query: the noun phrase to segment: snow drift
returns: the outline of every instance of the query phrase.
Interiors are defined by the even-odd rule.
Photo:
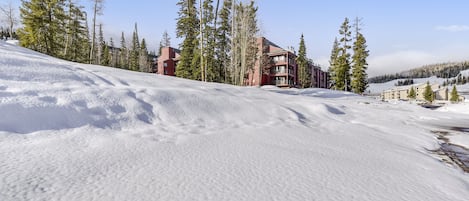
[[[462,200],[467,200],[469,181],[467,175],[456,167],[444,163],[429,151],[438,147],[438,142],[431,131],[438,128],[437,121],[443,118],[447,122],[467,122],[467,115],[428,110],[408,104],[388,104],[347,93],[319,89],[287,90],[272,87],[256,88],[240,87],[211,83],[204,83],[176,78],[63,61],[6,43],[0,43],[0,200]]]

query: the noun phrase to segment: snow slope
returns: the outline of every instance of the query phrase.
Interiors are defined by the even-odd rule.
[[[206,83],[63,61],[8,44],[0,43],[0,200],[240,200],[468,200],[469,177],[458,168],[444,163],[429,151],[438,148],[438,143],[431,131],[440,128],[438,121],[468,123],[467,115],[444,111],[431,111],[409,104],[389,104],[347,93],[316,89],[298,90],[283,90],[272,87],[258,88],[236,87],[222,84]]]
[[[368,89],[371,95],[377,95],[381,94],[384,90],[393,89],[398,82],[399,81],[403,81],[406,79],[398,79],[383,83],[370,83]],[[426,83],[428,82],[432,84],[437,83],[441,85],[442,85],[445,80],[446,82],[446,79],[442,78],[438,78],[435,76],[431,76],[433,77],[425,78],[417,78],[413,79],[415,84]],[[469,99],[469,84],[464,84],[466,85],[457,85],[457,90],[468,99]],[[469,70],[459,72],[464,76],[469,76]]]

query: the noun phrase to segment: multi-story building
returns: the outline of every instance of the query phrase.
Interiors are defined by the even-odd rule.
[[[254,67],[249,69],[247,77],[244,83],[247,86],[254,86],[273,85],[284,88],[297,87],[298,85],[298,69],[296,59],[297,57],[294,51],[282,49],[277,45],[263,37],[257,38],[258,50],[258,55]],[[157,60],[157,64],[155,70],[157,74],[175,76],[176,66],[180,56],[180,51],[174,48],[168,47],[163,47],[160,55]],[[329,78],[327,72],[322,71],[320,67],[311,63],[310,63],[312,82],[312,87],[323,88],[327,88]]]
[[[421,83],[423,84],[417,84],[406,86],[401,86],[397,87],[387,90],[383,91],[381,95],[382,100],[410,100],[409,95],[411,88],[413,88],[416,94],[416,96],[415,100],[421,101],[425,101],[424,95],[425,89],[427,85],[426,83]],[[432,84],[434,85],[430,85],[433,93],[433,97],[437,100],[449,100],[448,89],[447,87],[442,87],[438,84]]]
[[[246,85],[251,86],[274,85],[280,87],[296,87],[300,84],[298,78],[298,66],[296,60],[297,56],[293,51],[282,49],[277,45],[263,37],[257,38],[258,48],[258,59],[255,63],[254,68],[250,70],[246,84]],[[327,88],[329,78],[327,72],[322,71],[320,67],[311,63],[309,63],[310,70],[312,78],[312,87],[323,88]]]
[[[247,80],[246,85],[251,86],[274,85],[280,87],[294,87],[297,83],[297,72],[296,55],[291,51],[286,50],[281,48],[275,44],[263,37],[257,38],[258,48],[258,58],[256,62],[254,67],[249,71]]]
[[[174,48],[170,47],[163,47],[161,51],[161,55],[158,57],[157,62],[156,72],[155,73],[163,75],[175,76],[176,67],[179,60],[180,55],[180,51]]]
[[[319,88],[328,88],[329,84],[329,76],[327,72],[323,71],[322,70],[319,66],[312,63],[310,63],[311,72],[312,80],[312,87]]]

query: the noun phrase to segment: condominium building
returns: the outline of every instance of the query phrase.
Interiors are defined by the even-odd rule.
[[[263,37],[257,38],[258,50],[258,58],[255,63],[255,66],[249,70],[247,79],[245,85],[251,86],[274,85],[280,87],[292,87],[296,86],[297,82],[297,72],[296,55],[291,51],[286,50],[281,48],[277,45]],[[266,59],[263,57],[267,57]]]
[[[155,73],[163,75],[175,76],[176,67],[179,60],[180,55],[180,51],[174,48],[170,47],[163,47],[161,50],[161,55],[158,57],[157,62],[156,72]]]
[[[425,101],[424,95],[425,89],[427,85],[426,83],[421,83],[423,84],[417,84],[405,86],[401,86],[397,87],[387,90],[383,91],[381,95],[382,100],[410,100],[409,96],[411,89],[412,88],[413,88],[416,94],[416,96],[415,100],[421,101]],[[442,87],[438,84],[433,84],[431,85],[430,85],[433,92],[434,98],[436,100],[449,100],[448,92],[448,88],[446,87]]]
[[[296,87],[300,84],[298,78],[298,66],[296,60],[297,56],[294,51],[283,49],[274,43],[263,37],[257,38],[258,48],[258,60],[255,62],[255,66],[249,72],[246,85],[251,86],[274,85],[278,87],[286,87],[284,88]],[[328,88],[328,76],[327,72],[322,71],[320,67],[311,63],[309,63],[312,81],[312,87],[324,88]]]
[[[253,86],[274,85],[278,87],[287,88],[296,87],[299,85],[298,76],[298,68],[296,60],[297,57],[294,51],[283,49],[277,45],[263,37],[257,39],[258,48],[257,59],[253,67],[248,69],[247,75],[244,82],[244,85],[249,86]],[[176,66],[179,60],[180,55],[180,51],[174,48],[169,47],[165,47],[161,49],[161,54],[158,58],[155,73],[163,75],[175,76]],[[320,67],[311,63],[309,65],[312,78],[312,83],[311,87],[323,88],[327,88],[329,79],[327,72],[322,71]]]

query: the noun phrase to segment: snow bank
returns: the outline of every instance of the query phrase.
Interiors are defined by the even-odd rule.
[[[450,112],[432,111],[406,103],[389,104],[348,93],[320,89],[286,90],[273,87],[249,88],[191,81],[178,78],[133,72],[111,68],[66,62],[6,43],[0,42],[0,129],[0,200],[457,200],[467,200],[469,179],[461,170],[443,163],[428,151],[438,147],[436,138],[430,131],[438,127],[430,122],[442,120],[467,122],[467,115]]]

